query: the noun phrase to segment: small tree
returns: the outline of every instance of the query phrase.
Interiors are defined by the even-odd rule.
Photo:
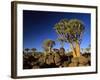
[[[52,49],[52,48],[55,44],[55,41],[48,39],[43,42],[43,47],[46,51],[50,53]]]
[[[35,48],[30,49],[32,50],[32,55],[34,56],[37,49]]]
[[[57,38],[59,38],[65,42],[70,43],[70,47],[71,47],[73,53],[73,57],[80,57],[80,45],[82,38],[83,33],[85,28],[82,21],[81,21],[77,19],[73,19],[69,20],[65,19],[61,19],[63,20],[60,20],[60,22],[56,23],[54,28],[56,31],[59,37]]]
[[[28,52],[30,49],[29,48],[25,48],[25,50],[28,54]]]

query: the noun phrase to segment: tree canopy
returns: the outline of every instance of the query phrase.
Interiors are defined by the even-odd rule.
[[[60,40],[65,40],[63,41],[71,43],[75,42],[79,42],[80,43],[81,42],[83,33],[85,28],[83,22],[77,19],[73,19],[69,20],[67,19],[63,19],[61,20],[59,21],[61,22],[56,23],[54,28],[56,31]]]
[[[82,38],[83,33],[85,29],[83,22],[77,19],[69,19],[71,20],[65,19],[60,20],[58,23],[55,24],[54,28],[56,32],[58,35],[58,39],[62,44],[63,47],[63,43],[66,42],[70,43],[70,46],[72,50],[74,58],[75,57],[80,57],[80,45]]]

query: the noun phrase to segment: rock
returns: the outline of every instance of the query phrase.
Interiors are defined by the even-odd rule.
[[[53,53],[59,53],[59,49],[54,48],[53,51]]]
[[[55,53],[54,59],[55,63],[57,66],[61,64],[61,58],[59,54]]]
[[[66,61],[70,62],[70,61],[69,57],[65,55],[66,56],[61,56],[61,60],[62,62]]]
[[[72,58],[71,61],[73,63],[78,63],[79,59],[78,61],[78,57],[74,57],[76,58]]]
[[[87,64],[88,63],[88,59],[86,57],[82,56],[80,56],[79,59],[79,64]]]
[[[91,56],[89,56],[87,57],[88,61],[91,61]]]
[[[61,56],[64,56],[65,54],[65,49],[64,48],[60,48],[59,52]]]
[[[54,63],[54,55],[53,57],[52,53],[49,53],[46,57],[46,64],[50,65],[50,64]]]
[[[69,67],[74,67],[78,66],[78,63],[71,63],[70,62]]]
[[[36,69],[40,67],[36,65],[32,67],[32,69]]]
[[[39,62],[44,63],[45,63],[45,57],[44,56],[40,56],[38,60]]]
[[[69,62],[68,61],[64,61],[61,66],[62,67],[68,67]]]
[[[77,66],[86,66],[84,64],[80,64]]]
[[[88,64],[84,65],[87,66],[91,66]]]

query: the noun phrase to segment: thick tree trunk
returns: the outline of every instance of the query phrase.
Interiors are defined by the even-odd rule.
[[[70,43],[71,50],[72,48],[72,53],[73,57],[77,57],[75,49],[73,45],[71,44]]]
[[[75,46],[77,57],[80,57],[80,47],[79,43],[76,43],[76,48]]]

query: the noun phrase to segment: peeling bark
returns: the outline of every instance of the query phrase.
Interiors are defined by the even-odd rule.
[[[73,57],[77,57],[75,49],[72,44],[70,44],[71,50],[72,48],[72,53]]]
[[[77,55],[75,56],[80,57],[80,47],[79,43],[76,43],[76,48],[75,46],[76,52]]]

